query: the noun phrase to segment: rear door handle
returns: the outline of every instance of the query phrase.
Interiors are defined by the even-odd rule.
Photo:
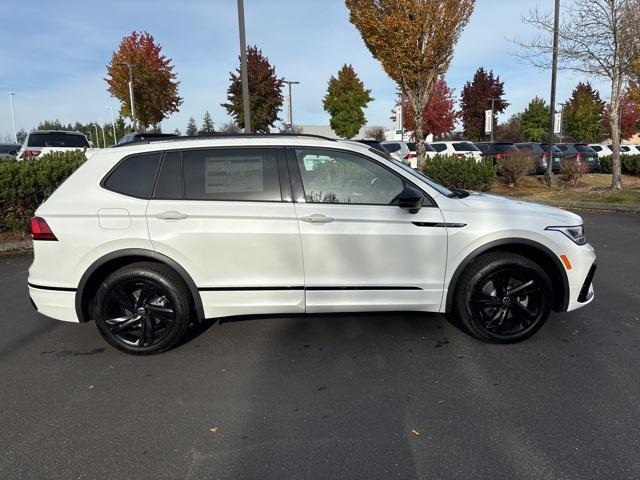
[[[176,220],[185,219],[189,216],[188,215],[181,212],[175,211],[168,211],[160,213],[159,213],[155,215],[156,218],[168,220]]]
[[[322,224],[326,223],[330,223],[334,221],[334,218],[326,216],[322,214],[314,214],[304,217],[302,217],[301,220],[310,223]]]

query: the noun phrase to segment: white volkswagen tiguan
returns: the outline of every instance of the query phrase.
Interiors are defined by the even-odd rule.
[[[255,314],[267,315],[330,312],[415,311],[448,313],[471,334],[485,341],[507,343],[525,339],[540,329],[552,310],[560,312],[577,309],[593,300],[594,249],[586,242],[581,218],[571,212],[491,195],[446,188],[372,148],[310,136],[262,135],[142,142],[101,151],[87,161],[39,207],[32,221],[34,260],[29,272],[29,292],[35,308],[44,315],[69,322],[94,321],[108,343],[128,353],[149,354],[167,350],[178,343],[192,321]]]

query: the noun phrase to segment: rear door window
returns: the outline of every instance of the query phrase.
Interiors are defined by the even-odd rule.
[[[103,182],[103,187],[111,191],[138,198],[149,199],[151,195],[155,181],[158,166],[163,154],[162,152],[155,152],[153,153],[130,156],[121,161],[111,172]]]
[[[436,143],[432,143],[431,146],[435,151],[440,153],[441,152],[445,151],[447,148],[446,144]]]
[[[276,149],[257,149],[221,149],[191,150],[183,151],[182,156],[185,194],[185,198],[191,200],[225,200],[248,201],[282,201]]]

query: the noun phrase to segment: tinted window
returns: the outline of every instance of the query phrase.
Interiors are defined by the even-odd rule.
[[[527,144],[517,144],[516,146],[518,150],[525,152],[532,152],[534,149],[535,148],[531,145]]]
[[[494,144],[494,149],[498,152],[505,152],[517,150],[516,149],[513,144],[503,143],[497,143],[499,144]]]
[[[73,134],[53,133],[39,134],[41,133],[33,133],[28,135],[28,147],[62,147],[81,148],[90,147],[88,141],[84,135]]]
[[[182,165],[181,152],[168,152],[165,157],[154,195],[154,198],[161,199],[184,199],[182,172]]]
[[[414,142],[407,142],[406,144],[408,149],[412,152],[416,152],[416,143]]]
[[[130,156],[118,164],[108,177],[104,183],[104,187],[112,191],[139,198],[150,198],[152,192],[158,165],[162,155],[161,151],[149,154]]]
[[[436,152],[442,152],[446,150],[447,148],[448,147],[444,144],[432,143],[431,146]]]
[[[304,188],[306,201],[312,203],[368,204],[383,205],[392,205],[404,188],[404,180],[371,160],[344,152],[317,150],[297,150],[296,154]]]
[[[594,149],[593,148],[586,145],[575,144],[574,147],[577,151],[584,153],[593,153],[594,151]]]
[[[387,152],[392,153],[397,151],[400,150],[400,144],[396,143],[387,143],[389,144],[384,144],[383,146]]]
[[[476,147],[481,151],[485,153],[488,153],[491,149],[489,144],[476,144]]]
[[[600,146],[594,146],[590,147],[595,151],[598,152],[602,151],[602,147]]]
[[[468,142],[456,142],[458,143],[453,143],[452,145],[455,151],[480,151],[472,143]]]
[[[0,145],[0,153],[8,154],[9,153],[16,152],[20,149],[20,145]]]
[[[278,170],[277,153],[276,149],[212,149],[208,150],[195,150],[182,152],[185,193],[186,199],[203,200],[276,201],[282,200]]]

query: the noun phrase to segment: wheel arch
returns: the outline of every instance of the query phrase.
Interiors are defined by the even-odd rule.
[[[558,312],[566,311],[568,307],[570,291],[567,274],[561,261],[549,248],[538,242],[521,238],[506,238],[490,242],[471,252],[457,267],[449,283],[445,306],[445,312],[451,312],[459,278],[470,263],[478,257],[489,252],[504,251],[519,254],[539,264],[549,276],[553,290],[553,310]]]
[[[170,258],[154,251],[142,249],[121,249],[107,254],[95,261],[85,272],[79,282],[75,298],[75,308],[79,321],[84,323],[90,320],[89,301],[95,291],[99,282],[112,272],[123,266],[140,261],[150,261],[163,264],[175,271],[182,279],[189,290],[194,303],[196,314],[199,320],[204,319],[204,309],[198,289],[188,272],[176,262]]]

